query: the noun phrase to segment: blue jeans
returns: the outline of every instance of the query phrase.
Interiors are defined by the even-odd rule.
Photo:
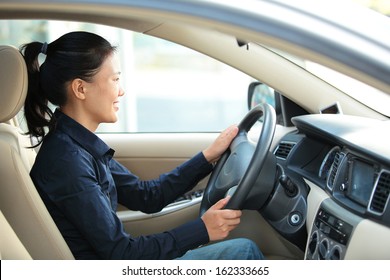
[[[260,260],[265,258],[255,243],[248,239],[242,238],[238,238],[217,243],[191,250],[186,253],[181,257],[176,259],[181,260]]]

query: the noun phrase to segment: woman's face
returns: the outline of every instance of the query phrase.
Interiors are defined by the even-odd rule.
[[[85,108],[90,119],[89,121],[98,125],[101,123],[112,123],[118,121],[117,112],[119,109],[119,97],[123,96],[124,92],[120,84],[120,73],[121,75],[119,59],[114,52],[106,58],[97,74],[92,79],[92,81],[87,83],[87,91]]]

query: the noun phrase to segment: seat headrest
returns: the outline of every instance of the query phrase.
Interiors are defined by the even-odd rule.
[[[11,119],[19,112],[25,101],[27,92],[28,82],[27,68],[23,57],[17,48],[10,46],[0,45],[0,123],[5,122]]]

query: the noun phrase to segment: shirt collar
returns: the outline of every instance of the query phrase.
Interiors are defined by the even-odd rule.
[[[96,158],[102,157],[106,155],[113,157],[115,151],[112,149],[103,141],[95,134],[93,133],[76,121],[62,112],[58,108],[54,114],[57,120],[57,124],[56,128],[67,134],[69,136],[92,155]]]

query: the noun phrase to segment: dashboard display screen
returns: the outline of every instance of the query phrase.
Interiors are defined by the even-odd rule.
[[[347,196],[351,199],[358,203],[362,204],[363,206],[367,206],[369,202],[374,184],[374,177],[375,171],[373,166],[366,163],[358,160],[354,160],[350,167],[350,185],[347,191]]]

